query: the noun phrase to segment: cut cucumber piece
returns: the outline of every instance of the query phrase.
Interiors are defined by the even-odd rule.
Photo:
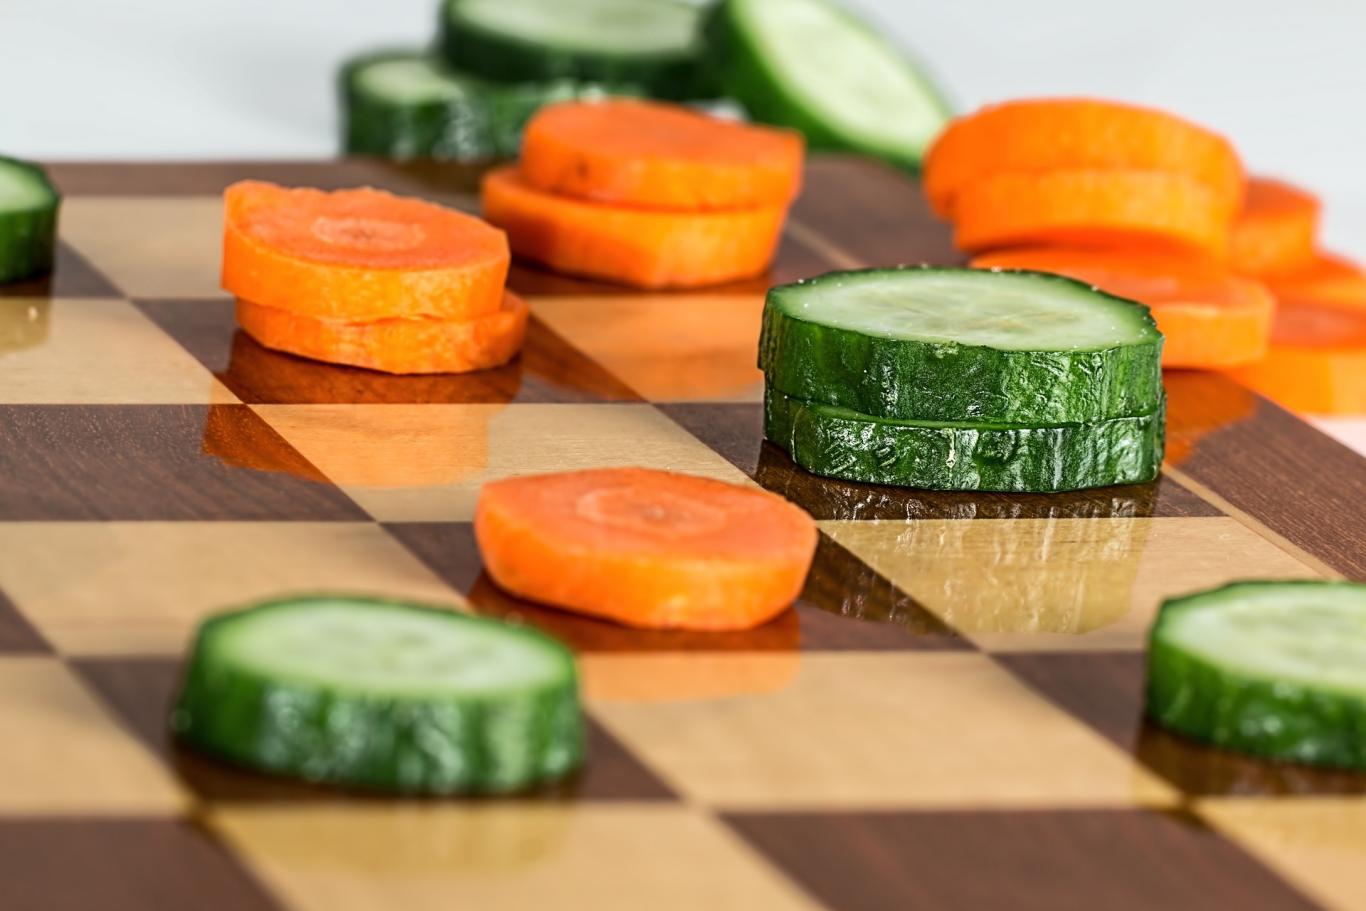
[[[930,489],[1023,492],[1050,492],[1152,481],[1160,471],[1164,442],[1164,407],[1144,416],[1117,418],[1094,423],[1031,427],[981,423],[929,422],[900,422],[870,417],[846,409],[798,400],[770,387],[765,392],[765,436],[788,453],[796,464],[815,474],[855,481]]]
[[[0,284],[51,271],[55,251],[57,218],[60,197],[42,169],[35,165],[10,158],[0,157]]]
[[[1227,749],[1275,759],[1366,770],[1366,584],[1301,580],[1237,582],[1217,589],[1165,601],[1150,634],[1147,712],[1157,723],[1188,736]]]
[[[952,115],[938,90],[910,59],[881,33],[829,0],[722,0],[707,20],[711,65],[724,93],[739,100],[756,120],[801,129],[812,149],[850,150],[878,156],[904,167],[918,168],[926,148]]]
[[[436,608],[361,598],[321,596],[270,602],[211,618],[199,630],[171,727],[185,743],[245,766],[315,781],[410,793],[507,792],[565,775],[581,763],[584,745],[574,660],[566,647],[533,630]]]
[[[456,162],[511,157],[519,153],[522,131],[530,117],[545,104],[567,100],[601,98],[609,93],[599,85],[563,80],[542,83],[498,84],[455,72],[430,55],[416,50],[369,53],[347,62],[341,72],[341,88],[344,117],[343,143],[345,153],[381,156],[396,159],[426,158]],[[640,94],[624,86],[615,88],[611,94]]]
[[[1161,337],[1146,306],[1106,294],[1068,278],[1037,272],[905,267],[832,273],[768,291],[758,362],[773,387],[793,397],[896,420],[967,421],[1037,426],[1088,422],[1153,413],[1162,395]]]
[[[449,64],[473,74],[500,81],[539,81],[563,78],[592,82],[641,86],[652,96],[679,99],[698,97],[701,90],[700,43],[701,8],[674,0],[446,0],[442,17],[442,48]]]

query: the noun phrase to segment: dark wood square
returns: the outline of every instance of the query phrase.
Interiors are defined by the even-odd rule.
[[[1333,795],[1366,793],[1366,774],[1273,762],[1224,751],[1167,731],[1146,720],[1143,711],[1146,674],[1146,654],[1126,653],[1014,653],[993,656],[1042,695],[1083,721],[1185,793],[1204,796]]]
[[[7,911],[182,911],[276,911],[282,907],[233,855],[198,826],[183,820],[78,818],[0,818],[0,906]]]
[[[244,405],[196,406],[119,406],[0,406],[0,520],[355,520],[369,518],[359,507],[325,479],[257,415]]]
[[[732,814],[725,820],[779,868],[830,907],[848,911],[881,911],[888,908],[920,908],[950,911],[1005,909],[1012,911],[1154,911],[1204,911],[1211,908],[1268,909],[1287,911],[1317,907],[1236,845],[1189,816],[1119,809],[1062,811],[781,814]]]

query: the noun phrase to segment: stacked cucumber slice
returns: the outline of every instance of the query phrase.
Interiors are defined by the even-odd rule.
[[[55,249],[57,217],[60,197],[42,170],[38,166],[10,158],[0,157],[0,284],[51,271]]]
[[[766,436],[810,472],[851,480],[937,489],[1044,492],[1150,481],[1157,476],[1162,458],[1165,414],[1160,367],[1162,338],[1145,306],[1045,273],[919,267],[836,272],[770,290],[765,307],[758,365],[766,375]]]
[[[351,597],[313,597],[271,602],[212,618],[200,628],[171,724],[185,743],[244,766],[315,781],[406,793],[498,793],[517,790],[564,775],[579,766],[585,752],[574,659],[565,647],[534,630],[436,608]]]
[[[502,84],[459,72],[432,55],[416,50],[393,50],[362,55],[346,63],[341,73],[341,90],[345,112],[344,145],[348,153],[403,159],[422,158],[453,161],[479,160],[516,156],[526,122],[541,106],[558,101],[602,97],[609,93],[605,86],[568,79]],[[615,86],[611,94],[635,94],[629,86]]]
[[[655,97],[680,99],[694,97],[699,78],[701,7],[678,0],[447,0],[443,9],[441,46],[448,61],[472,73],[501,82],[536,81],[564,78],[614,85],[638,85]]]
[[[802,130],[812,150],[847,150],[877,156],[910,169],[918,168],[927,147],[951,116],[947,103],[917,65],[876,28],[858,18],[838,0],[720,0],[706,24],[708,55],[721,86],[758,120]]]
[[[950,109],[922,70],[878,30],[836,0],[442,0],[435,50],[367,54],[349,61],[341,72],[345,152],[405,159],[470,160],[516,156],[524,122],[544,103],[606,94],[640,96],[706,105],[801,131],[812,149],[855,151],[916,169],[929,143],[949,120]]]
[[[1156,722],[1186,735],[1224,748],[1273,759],[1366,770],[1366,584],[1305,580],[1272,582],[1242,582],[1165,602],[1151,632],[1147,712]]]

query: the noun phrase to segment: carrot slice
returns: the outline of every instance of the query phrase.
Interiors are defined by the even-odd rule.
[[[1286,183],[1268,178],[1250,178],[1244,205],[1234,224],[1231,238],[1230,259],[1234,270],[1253,276],[1267,276],[1292,272],[1308,264],[1313,257],[1320,212],[1320,201],[1312,194]]]
[[[225,223],[222,284],[228,292],[259,304],[318,318],[356,321],[419,316],[460,319],[498,312],[511,256],[503,232],[471,216],[418,200],[368,188],[327,192],[311,189],[291,189],[256,181],[245,181],[229,186],[225,192]]]
[[[1218,134],[1165,112],[1128,104],[1095,100],[1060,98],[1018,100],[988,107],[952,122],[929,150],[924,171],[925,189],[934,209],[945,219],[953,216],[958,193],[982,177],[1001,172],[1036,172],[1054,169],[1110,168],[1165,171],[1185,175],[1206,185],[1221,209],[1236,211],[1243,196],[1244,169],[1233,146]]]
[[[1345,258],[1330,253],[1318,252],[1303,267],[1291,273],[1269,277],[1265,280],[1272,292],[1279,299],[1323,306],[1345,307],[1366,310],[1366,272],[1358,265]]]
[[[521,154],[521,174],[528,184],[540,190],[608,204],[683,211],[749,208],[789,203],[800,186],[804,142],[800,133],[723,120],[677,105],[627,99],[598,102],[571,102],[544,108],[526,127]]]
[[[775,494],[721,482],[645,468],[590,470],[507,479],[484,485],[476,510],[475,534],[486,569],[499,586],[521,597],[639,627],[708,630],[746,629],[762,624],[784,610],[799,594],[813,557],[818,533],[811,517]]]
[[[484,216],[506,230],[514,253],[564,272],[645,288],[698,287],[755,276],[767,268],[779,240],[786,210],[784,205],[727,211],[672,213],[599,205],[541,192],[527,185],[513,165],[488,172],[482,183]]]
[[[1235,366],[1259,360],[1266,352],[1276,300],[1259,282],[1233,275],[1217,262],[1197,257],[1058,248],[1023,248],[974,257],[972,265],[979,268],[1029,269],[1060,274],[1094,285],[1108,292],[1147,304],[1164,336],[1163,366],[1209,368]]]
[[[385,319],[362,324],[316,318],[239,299],[237,303],[237,318],[241,328],[264,346],[313,359],[399,374],[432,373],[461,373],[503,365],[518,353],[524,338],[529,309],[523,300],[507,292],[502,309],[492,314],[467,320],[407,319]]]
[[[1224,209],[1204,184],[1185,176],[1165,171],[1087,170],[1058,170],[1040,173],[1002,173],[980,179],[964,189],[957,198],[955,243],[962,249],[973,252],[1010,246],[1051,245],[1119,249],[1133,248],[1174,249],[1222,255],[1226,248],[1232,212]]]
[[[1288,409],[1319,414],[1366,414],[1366,312],[1357,311],[1283,301],[1276,316],[1269,353],[1261,362],[1232,371],[1232,377]]]

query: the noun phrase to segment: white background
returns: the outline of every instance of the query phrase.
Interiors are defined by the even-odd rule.
[[[849,0],[878,20],[934,72],[960,110],[1015,95],[1080,94],[1134,100],[1169,108],[1230,135],[1254,171],[1290,177],[1320,192],[1327,202],[1325,235],[1328,245],[1366,260],[1366,0]],[[43,158],[277,158],[326,156],[336,152],[335,68],[347,54],[376,46],[425,44],[434,34],[437,0],[0,0],[0,153]]]
[[[1086,94],[1154,103],[1185,114],[1232,136],[1253,168],[1294,178],[1320,191],[1328,201],[1327,234],[1330,243],[1366,259],[1366,0],[850,0],[880,21],[936,73],[957,105],[964,109],[1005,97],[1036,94]],[[11,154],[57,158],[313,157],[336,150],[334,73],[337,62],[351,52],[379,45],[426,43],[434,33],[437,0],[0,0],[0,149]]]

